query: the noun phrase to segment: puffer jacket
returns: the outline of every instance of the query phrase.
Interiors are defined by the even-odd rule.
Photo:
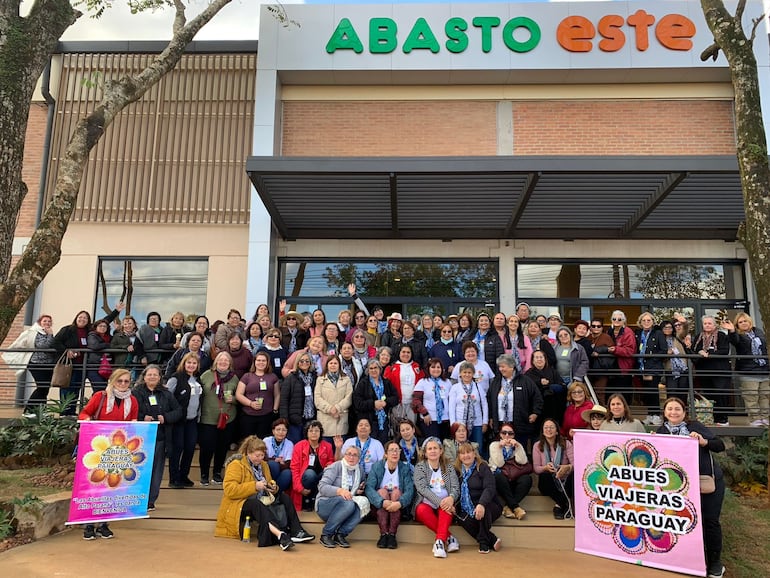
[[[240,521],[243,505],[247,499],[256,494],[255,480],[247,456],[240,454],[235,454],[226,461],[223,484],[223,495],[217,515],[215,530],[215,537],[240,538]],[[261,467],[265,479],[269,484],[272,480],[268,464],[263,460]]]

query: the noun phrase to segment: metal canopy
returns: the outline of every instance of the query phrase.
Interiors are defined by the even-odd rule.
[[[281,236],[287,240],[303,238],[333,239],[442,239],[519,238],[542,239],[735,239],[738,226],[745,216],[736,158],[731,155],[717,156],[590,156],[306,158],[302,157],[249,157],[245,168]]]

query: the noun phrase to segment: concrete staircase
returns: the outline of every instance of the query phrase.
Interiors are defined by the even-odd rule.
[[[213,535],[218,508],[222,497],[222,486],[213,484],[205,488],[198,484],[199,474],[198,468],[194,465],[190,477],[198,485],[188,489],[169,489],[167,478],[163,483],[160,496],[156,504],[156,510],[149,513],[151,518],[121,522],[121,527],[132,527],[173,532],[195,532]],[[560,550],[572,550],[574,546],[574,520],[555,520],[552,515],[553,501],[541,495],[534,488],[521,505],[528,513],[524,520],[511,520],[501,517],[495,523],[495,532],[507,547]],[[421,524],[409,521],[402,523],[397,535],[400,543],[432,544],[435,538],[431,532]],[[380,537],[376,522],[367,520],[361,523],[351,535],[351,539],[358,541],[362,540],[375,542]],[[299,516],[306,530],[320,537],[323,521],[313,512],[300,512]],[[453,532],[463,545],[475,548],[476,542],[460,526],[453,526]]]

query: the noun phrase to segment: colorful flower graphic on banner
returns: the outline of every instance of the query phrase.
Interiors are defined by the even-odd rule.
[[[113,489],[123,483],[133,483],[137,478],[137,465],[143,463],[146,458],[145,453],[140,450],[142,446],[142,438],[138,436],[128,439],[123,429],[118,429],[107,435],[97,435],[91,439],[91,450],[83,456],[82,463],[88,470],[88,480],[95,485],[104,484]]]
[[[588,516],[593,524],[600,532],[612,536],[617,547],[627,554],[668,553],[676,544],[679,536],[692,532],[697,527],[697,510],[688,497],[690,480],[685,470],[677,463],[669,459],[661,460],[655,447],[644,439],[629,439],[623,444],[610,444],[602,448],[584,471],[582,482],[584,491],[588,499]]]

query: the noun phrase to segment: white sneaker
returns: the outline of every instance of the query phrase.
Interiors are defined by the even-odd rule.
[[[447,553],[444,547],[444,544],[442,540],[436,540],[433,547],[433,553],[434,557],[439,558],[447,558]]]
[[[460,545],[458,540],[454,536],[450,534],[447,541],[447,552],[456,552],[460,550]]]
[[[750,424],[751,427],[764,427],[766,423],[763,419],[757,419],[753,421]]]
[[[658,427],[662,425],[662,420],[660,416],[658,415],[653,415],[655,416],[651,416],[651,425],[655,427]]]
[[[729,421],[725,421],[727,422],[715,422],[715,426],[725,427],[729,427],[730,425]]]
[[[770,425],[770,420],[766,419],[763,419],[761,420],[764,427],[769,427]]]

